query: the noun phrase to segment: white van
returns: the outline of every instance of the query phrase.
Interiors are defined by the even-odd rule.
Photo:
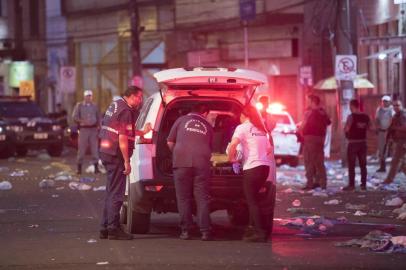
[[[257,88],[266,82],[266,77],[262,73],[240,69],[214,68],[177,68],[158,72],[154,75],[162,90],[145,100],[136,124],[136,129],[142,129],[147,122],[152,123],[153,131],[136,141],[133,155],[131,159],[132,171],[127,180],[127,200],[123,205],[121,213],[121,221],[127,224],[127,228],[130,233],[147,233],[149,229],[151,213],[153,211],[158,213],[177,212],[176,200],[172,170],[172,154],[168,148],[166,140],[170,130],[176,119],[190,112],[191,108],[198,103],[206,103],[209,107],[210,111],[208,119],[212,124],[214,129],[212,164],[212,176],[210,180],[210,207],[211,211],[227,209],[232,224],[241,225],[246,224],[248,220],[248,212],[242,187],[242,176],[234,174],[231,164],[227,160],[225,152],[227,145],[230,141],[235,128],[239,123],[239,117],[244,105],[249,104]],[[267,186],[262,189],[263,197],[263,210],[268,220],[272,220],[275,197],[275,185],[271,182],[267,182]]]

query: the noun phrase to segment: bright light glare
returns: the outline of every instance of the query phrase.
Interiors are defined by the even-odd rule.
[[[145,140],[146,139],[152,139],[153,134],[152,130],[150,131],[143,136]]]
[[[386,59],[387,55],[388,54],[382,53],[381,52],[378,56],[379,61],[380,60],[382,60]]]
[[[260,111],[264,109],[264,107],[262,103],[258,102],[256,104],[256,108]]]
[[[279,113],[285,110],[286,107],[283,104],[279,103],[273,103],[269,105],[267,109],[267,112],[271,114],[274,113]]]

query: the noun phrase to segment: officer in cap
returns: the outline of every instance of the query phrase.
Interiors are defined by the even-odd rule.
[[[375,115],[375,124],[377,131],[378,152],[379,162],[380,166],[377,172],[386,172],[386,164],[385,160],[387,155],[388,150],[387,143],[388,131],[393,117],[395,113],[391,104],[391,97],[388,95],[384,95],[381,99],[381,104],[377,109]]]
[[[210,223],[209,200],[209,182],[211,163],[210,163],[212,148],[213,128],[206,119],[209,112],[208,106],[202,104],[198,104],[192,108],[192,112],[177,119],[171,129],[167,141],[168,147],[173,153],[173,164],[174,178],[177,201],[177,205],[180,216],[180,221],[181,231],[180,239],[185,240],[190,239],[190,230],[193,224],[192,213],[193,194],[196,200],[198,221],[203,241],[210,240]]]
[[[123,240],[132,240],[132,235],[126,233],[120,228],[119,217],[119,212],[122,205],[125,192],[126,181],[126,175],[130,174],[131,170],[130,159],[132,155],[135,136],[142,136],[151,131],[151,126],[148,122],[142,131],[135,129],[135,125],[137,112],[136,109],[142,102],[142,89],[131,85],[125,92],[122,98],[113,101],[107,110],[103,119],[100,134],[100,157],[107,171],[106,195],[100,233],[100,239]]]
[[[98,173],[98,162],[99,158],[98,153],[98,138],[97,140],[99,125],[100,127],[100,113],[98,107],[93,102],[93,94],[91,90],[84,90],[84,98],[83,102],[77,103],[73,111],[73,120],[77,123],[79,131],[78,140],[77,168],[77,174],[82,174],[82,166],[86,152],[87,148],[90,147],[91,156],[92,156],[91,164],[94,164],[95,173]]]

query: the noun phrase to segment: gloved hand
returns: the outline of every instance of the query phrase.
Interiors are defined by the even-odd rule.
[[[241,167],[240,163],[236,162],[232,163],[232,168],[234,173],[236,174],[240,174],[241,172]]]

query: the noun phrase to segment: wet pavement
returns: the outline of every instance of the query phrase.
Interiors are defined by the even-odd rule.
[[[226,269],[403,269],[406,255],[372,251],[368,248],[350,247],[336,247],[337,243],[361,238],[373,230],[381,230],[394,236],[406,235],[406,221],[397,219],[398,214],[392,212],[397,206],[384,206],[387,201],[397,197],[406,202],[406,195],[403,185],[406,181],[404,176],[399,175],[396,186],[392,191],[384,190],[377,184],[384,178],[384,174],[373,174],[375,166],[372,162],[370,168],[369,191],[340,192],[339,187],[345,185],[345,170],[340,169],[337,162],[328,162],[330,192],[302,193],[300,189],[304,182],[303,169],[283,166],[278,169],[278,181],[277,204],[275,211],[275,226],[272,240],[267,243],[247,243],[240,241],[242,229],[230,227],[225,211],[218,211],[212,214],[216,242],[203,242],[195,235],[196,241],[178,241],[177,214],[153,215],[151,233],[146,235],[136,235],[133,241],[98,240],[98,224],[103,197],[104,175],[84,174],[87,179],[80,182],[73,172],[75,156],[73,151],[68,151],[63,158],[49,158],[44,154],[36,155],[32,152],[25,159],[0,160],[0,182],[7,181],[12,185],[11,190],[0,190],[0,237],[2,245],[0,249],[0,269]],[[91,187],[80,190],[78,183]],[[365,214],[356,216],[357,211]],[[293,220],[296,225],[288,224]]]

